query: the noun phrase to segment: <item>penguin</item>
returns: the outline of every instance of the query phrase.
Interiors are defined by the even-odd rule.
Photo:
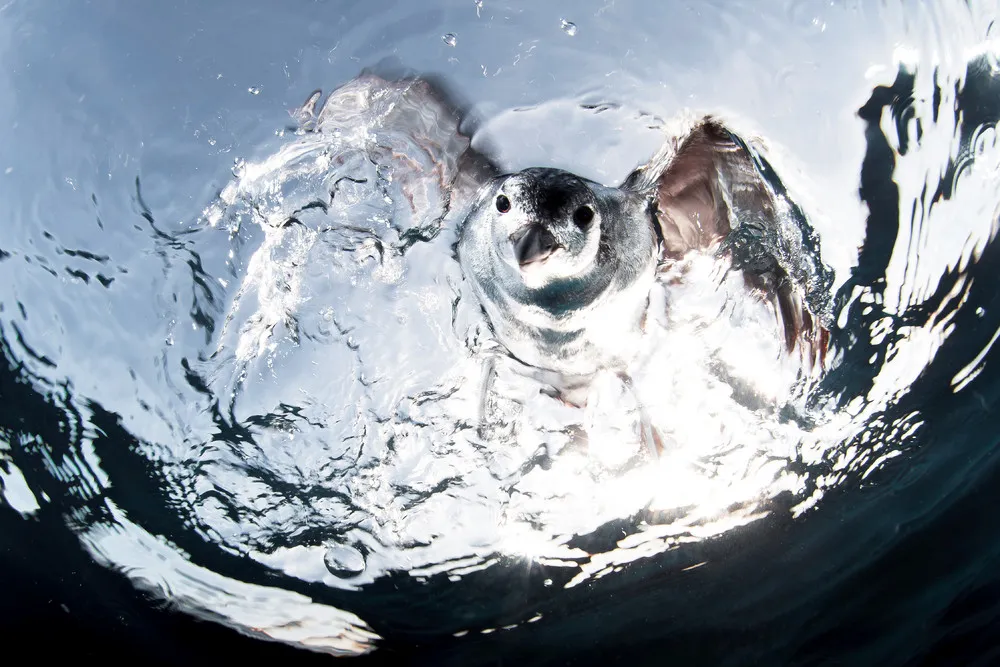
[[[762,298],[772,304],[788,352],[801,351],[811,365],[824,363],[829,338],[825,323],[828,307],[824,291],[833,280],[819,258],[816,237],[799,209],[789,203],[769,164],[715,117],[703,117],[685,135],[668,139],[649,163],[636,168],[618,187],[608,187],[555,168],[533,168],[492,178],[482,186],[462,224],[456,255],[498,339],[514,359],[541,372],[567,402],[580,405],[579,388],[598,371],[625,373],[640,340],[649,311],[651,286],[669,267],[695,251],[728,258],[732,270],[743,272],[749,298]]]
[[[786,354],[801,354],[808,368],[824,367],[829,340],[832,271],[822,262],[818,237],[762,153],[715,116],[703,116],[667,138],[649,161],[635,168],[616,186],[600,184],[566,171],[542,166],[505,174],[472,145],[466,114],[439,80],[415,77],[392,80],[367,72],[333,93],[318,113],[316,92],[297,115],[308,131],[322,131],[327,122],[363,113],[373,127],[404,130],[423,152],[411,158],[394,145],[373,142],[371,160],[390,163],[417,218],[424,208],[432,222],[414,233],[405,232],[405,244],[431,239],[444,228],[455,227],[455,257],[499,345],[523,372],[539,380],[565,403],[583,408],[591,380],[603,372],[615,373],[629,386],[628,370],[641,343],[647,322],[663,304],[650,298],[656,282],[693,253],[709,254],[743,277],[747,299],[761,299],[772,307]],[[425,194],[433,190],[448,193],[440,202]]]

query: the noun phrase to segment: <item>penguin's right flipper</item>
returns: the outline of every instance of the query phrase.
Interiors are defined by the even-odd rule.
[[[336,134],[339,140],[358,144],[405,198],[414,224],[410,232],[403,230],[405,244],[436,234],[448,216],[464,207],[486,181],[497,173],[497,169],[486,157],[474,150],[462,127],[466,117],[466,111],[450,101],[442,84],[427,78],[411,77],[390,80],[367,71],[336,89],[320,104],[321,91],[314,91],[302,107],[292,114],[305,132]]]

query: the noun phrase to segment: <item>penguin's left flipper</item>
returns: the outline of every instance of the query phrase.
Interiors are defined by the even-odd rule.
[[[810,364],[824,359],[829,338],[828,327],[833,273],[821,260],[818,238],[799,206],[792,201],[776,173],[762,154],[714,117],[700,119],[683,138],[667,140],[651,161],[632,172],[621,187],[650,194],[656,211],[657,230],[661,240],[661,262],[672,263],[692,251],[712,251],[730,256],[733,269],[742,271],[748,287],[772,305],[789,354],[798,347]]]

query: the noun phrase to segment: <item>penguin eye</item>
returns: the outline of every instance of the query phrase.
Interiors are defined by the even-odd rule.
[[[582,228],[589,224],[593,220],[594,212],[591,207],[585,205],[577,208],[573,214],[573,221],[578,227]]]
[[[497,210],[501,213],[505,213],[509,211],[511,207],[511,203],[507,196],[501,194],[497,196],[495,203]]]

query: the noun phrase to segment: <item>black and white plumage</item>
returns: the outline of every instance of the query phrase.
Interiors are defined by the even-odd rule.
[[[495,178],[482,187],[463,225],[458,253],[464,273],[472,283],[498,338],[514,357],[527,365],[569,376],[588,376],[603,368],[625,367],[629,339],[638,333],[658,258],[657,241],[650,202],[640,194],[603,186],[560,170],[537,168]]]
[[[680,139],[671,139],[650,163],[633,171],[619,188],[606,187],[557,169],[536,168],[493,178],[482,187],[463,223],[458,253],[464,272],[472,282],[499,340],[523,363],[564,378],[566,386],[575,385],[599,370],[624,370],[647,315],[648,295],[657,271],[695,251],[729,255],[734,268],[743,272],[749,293],[771,302],[782,326],[789,353],[799,348],[814,362],[825,354],[826,336],[821,313],[811,312],[809,298],[822,310],[824,301],[816,292],[826,286],[801,284],[816,274],[813,267],[798,264],[819,261],[801,248],[809,227],[788,224],[788,209],[760,169],[760,158],[716,119],[704,118]]]

